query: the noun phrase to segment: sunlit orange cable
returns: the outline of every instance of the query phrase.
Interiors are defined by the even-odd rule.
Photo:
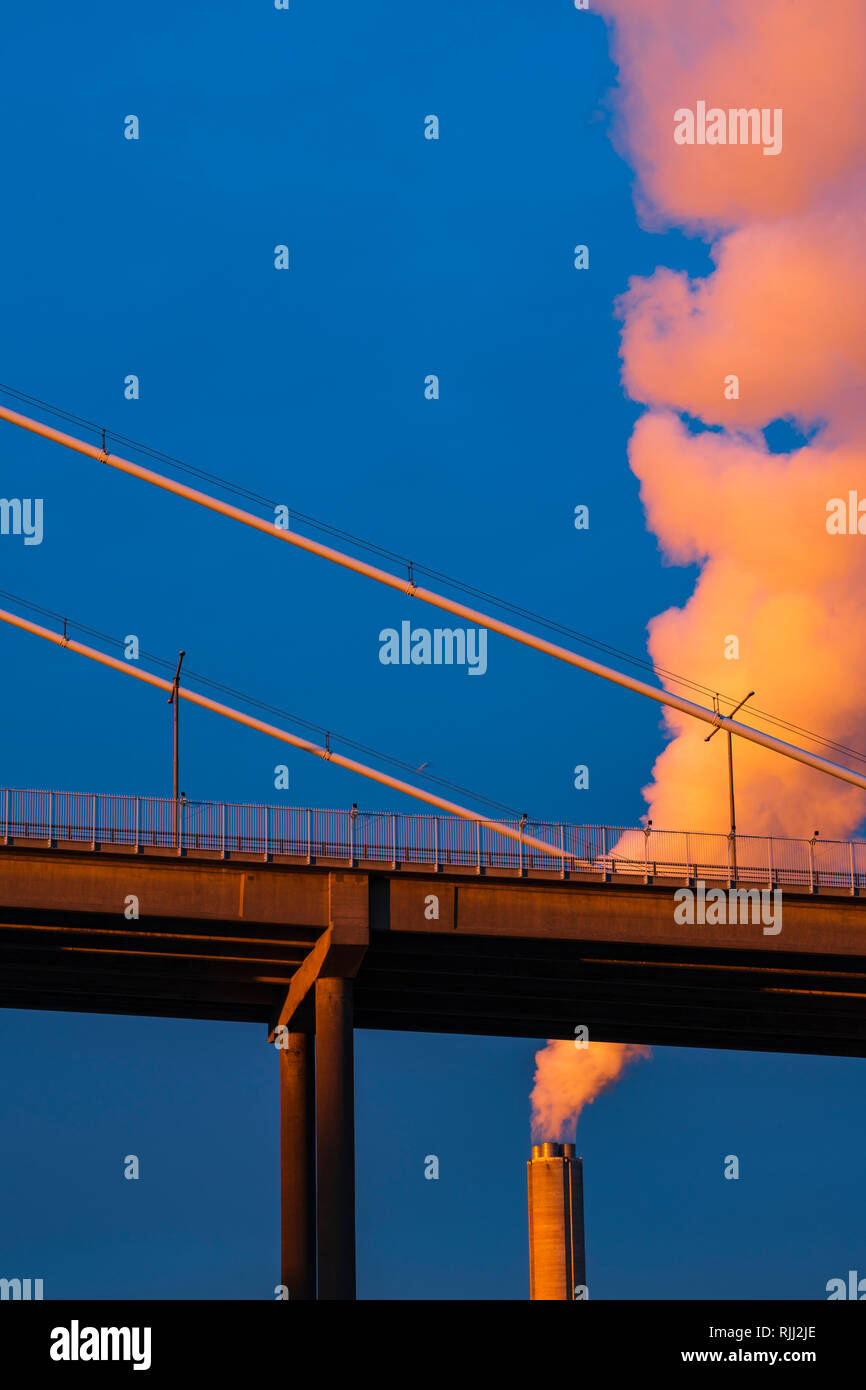
[[[174,494],[378,582],[405,595],[416,598],[620,686],[787,757],[865,790],[866,776],[667,691],[652,686],[447,597],[300,534],[286,530],[251,513],[102,449],[0,405],[0,418]]]
[[[462,806],[295,735],[181,686],[177,693],[185,700],[249,727],[409,796],[517,842],[566,861],[574,863],[574,856],[565,853],[562,849],[495,821],[490,820]],[[88,658],[164,691],[173,692],[173,682],[101,652],[0,608],[0,620]]]

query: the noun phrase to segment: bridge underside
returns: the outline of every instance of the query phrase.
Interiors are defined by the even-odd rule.
[[[597,1040],[729,1049],[866,1056],[866,961],[774,953],[771,964],[755,962],[748,952],[598,944],[418,935],[399,933],[374,934],[354,982],[356,1028],[537,1038],[572,1038],[579,1023]],[[0,1007],[272,1023],[296,970],[313,945],[315,935],[288,931],[293,940],[269,941],[237,936],[237,923],[210,922],[206,933],[191,935],[189,921],[161,921],[159,942],[124,931],[122,951],[106,947],[104,933],[116,931],[116,921],[66,912],[13,912],[0,908]]]
[[[802,957],[774,957],[773,967],[759,967],[743,953],[694,949],[688,954],[673,948],[608,945],[601,949],[568,943],[504,943],[482,939],[446,939],[444,943],[419,942],[417,937],[396,935],[369,950],[356,982],[356,1026],[380,1029],[573,1039],[577,1024],[585,1024],[595,1040],[765,1051],[783,1051],[866,1056],[866,972],[852,978],[849,961],[822,959],[821,969]]]
[[[279,1055],[282,1281],[291,1299],[352,1299],[355,1293],[353,1028],[572,1039],[577,1025],[587,1026],[591,1040],[862,1056],[866,1054],[866,903],[855,894],[786,895],[781,930],[765,933],[760,917],[725,927],[676,923],[672,882],[604,883],[592,878],[420,873],[372,866],[249,863],[204,856],[151,856],[4,845],[0,850],[0,1007],[258,1022]]]

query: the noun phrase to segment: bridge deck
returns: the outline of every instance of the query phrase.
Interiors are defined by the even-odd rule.
[[[692,926],[675,922],[673,893],[687,878],[575,872],[564,880],[553,871],[398,868],[376,861],[348,866],[226,858],[207,850],[131,852],[130,847],[53,846],[11,842],[0,847],[0,1006],[274,1023],[297,969],[350,902],[349,917],[367,945],[355,982],[355,1022],[358,1027],[534,1037],[573,1037],[576,1025],[586,1024],[595,1039],[866,1056],[866,903],[855,889],[822,887],[820,892],[784,890],[782,931],[767,936],[758,922]],[[139,918],[125,916],[136,898]]]

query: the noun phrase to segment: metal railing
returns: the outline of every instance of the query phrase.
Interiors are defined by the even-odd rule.
[[[753,884],[764,887],[837,888],[855,893],[866,886],[866,843],[736,835],[736,844],[725,834],[527,821],[523,831],[566,855],[566,860],[496,834],[495,824],[521,829],[517,820],[478,822],[445,816],[192,801],[64,791],[0,789],[0,844],[34,841],[53,847],[80,843],[94,849],[115,846],[142,853],[155,849],[295,859],[307,862],[382,863],[394,868],[423,866],[439,872],[454,868],[515,870],[519,873],[591,873],[605,880],[709,879]]]

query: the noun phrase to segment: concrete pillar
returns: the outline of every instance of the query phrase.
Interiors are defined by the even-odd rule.
[[[315,1164],[315,1093],[313,1036],[302,1032],[290,1032],[288,1049],[278,1048],[280,1079],[281,1214],[281,1281],[288,1289],[290,1300],[314,1300],[316,1295]]]
[[[355,1296],[354,1094],[353,1051],[353,979],[319,977],[315,984],[316,1052],[317,1221],[318,1269],[318,1298],[325,1300],[353,1300]]]

